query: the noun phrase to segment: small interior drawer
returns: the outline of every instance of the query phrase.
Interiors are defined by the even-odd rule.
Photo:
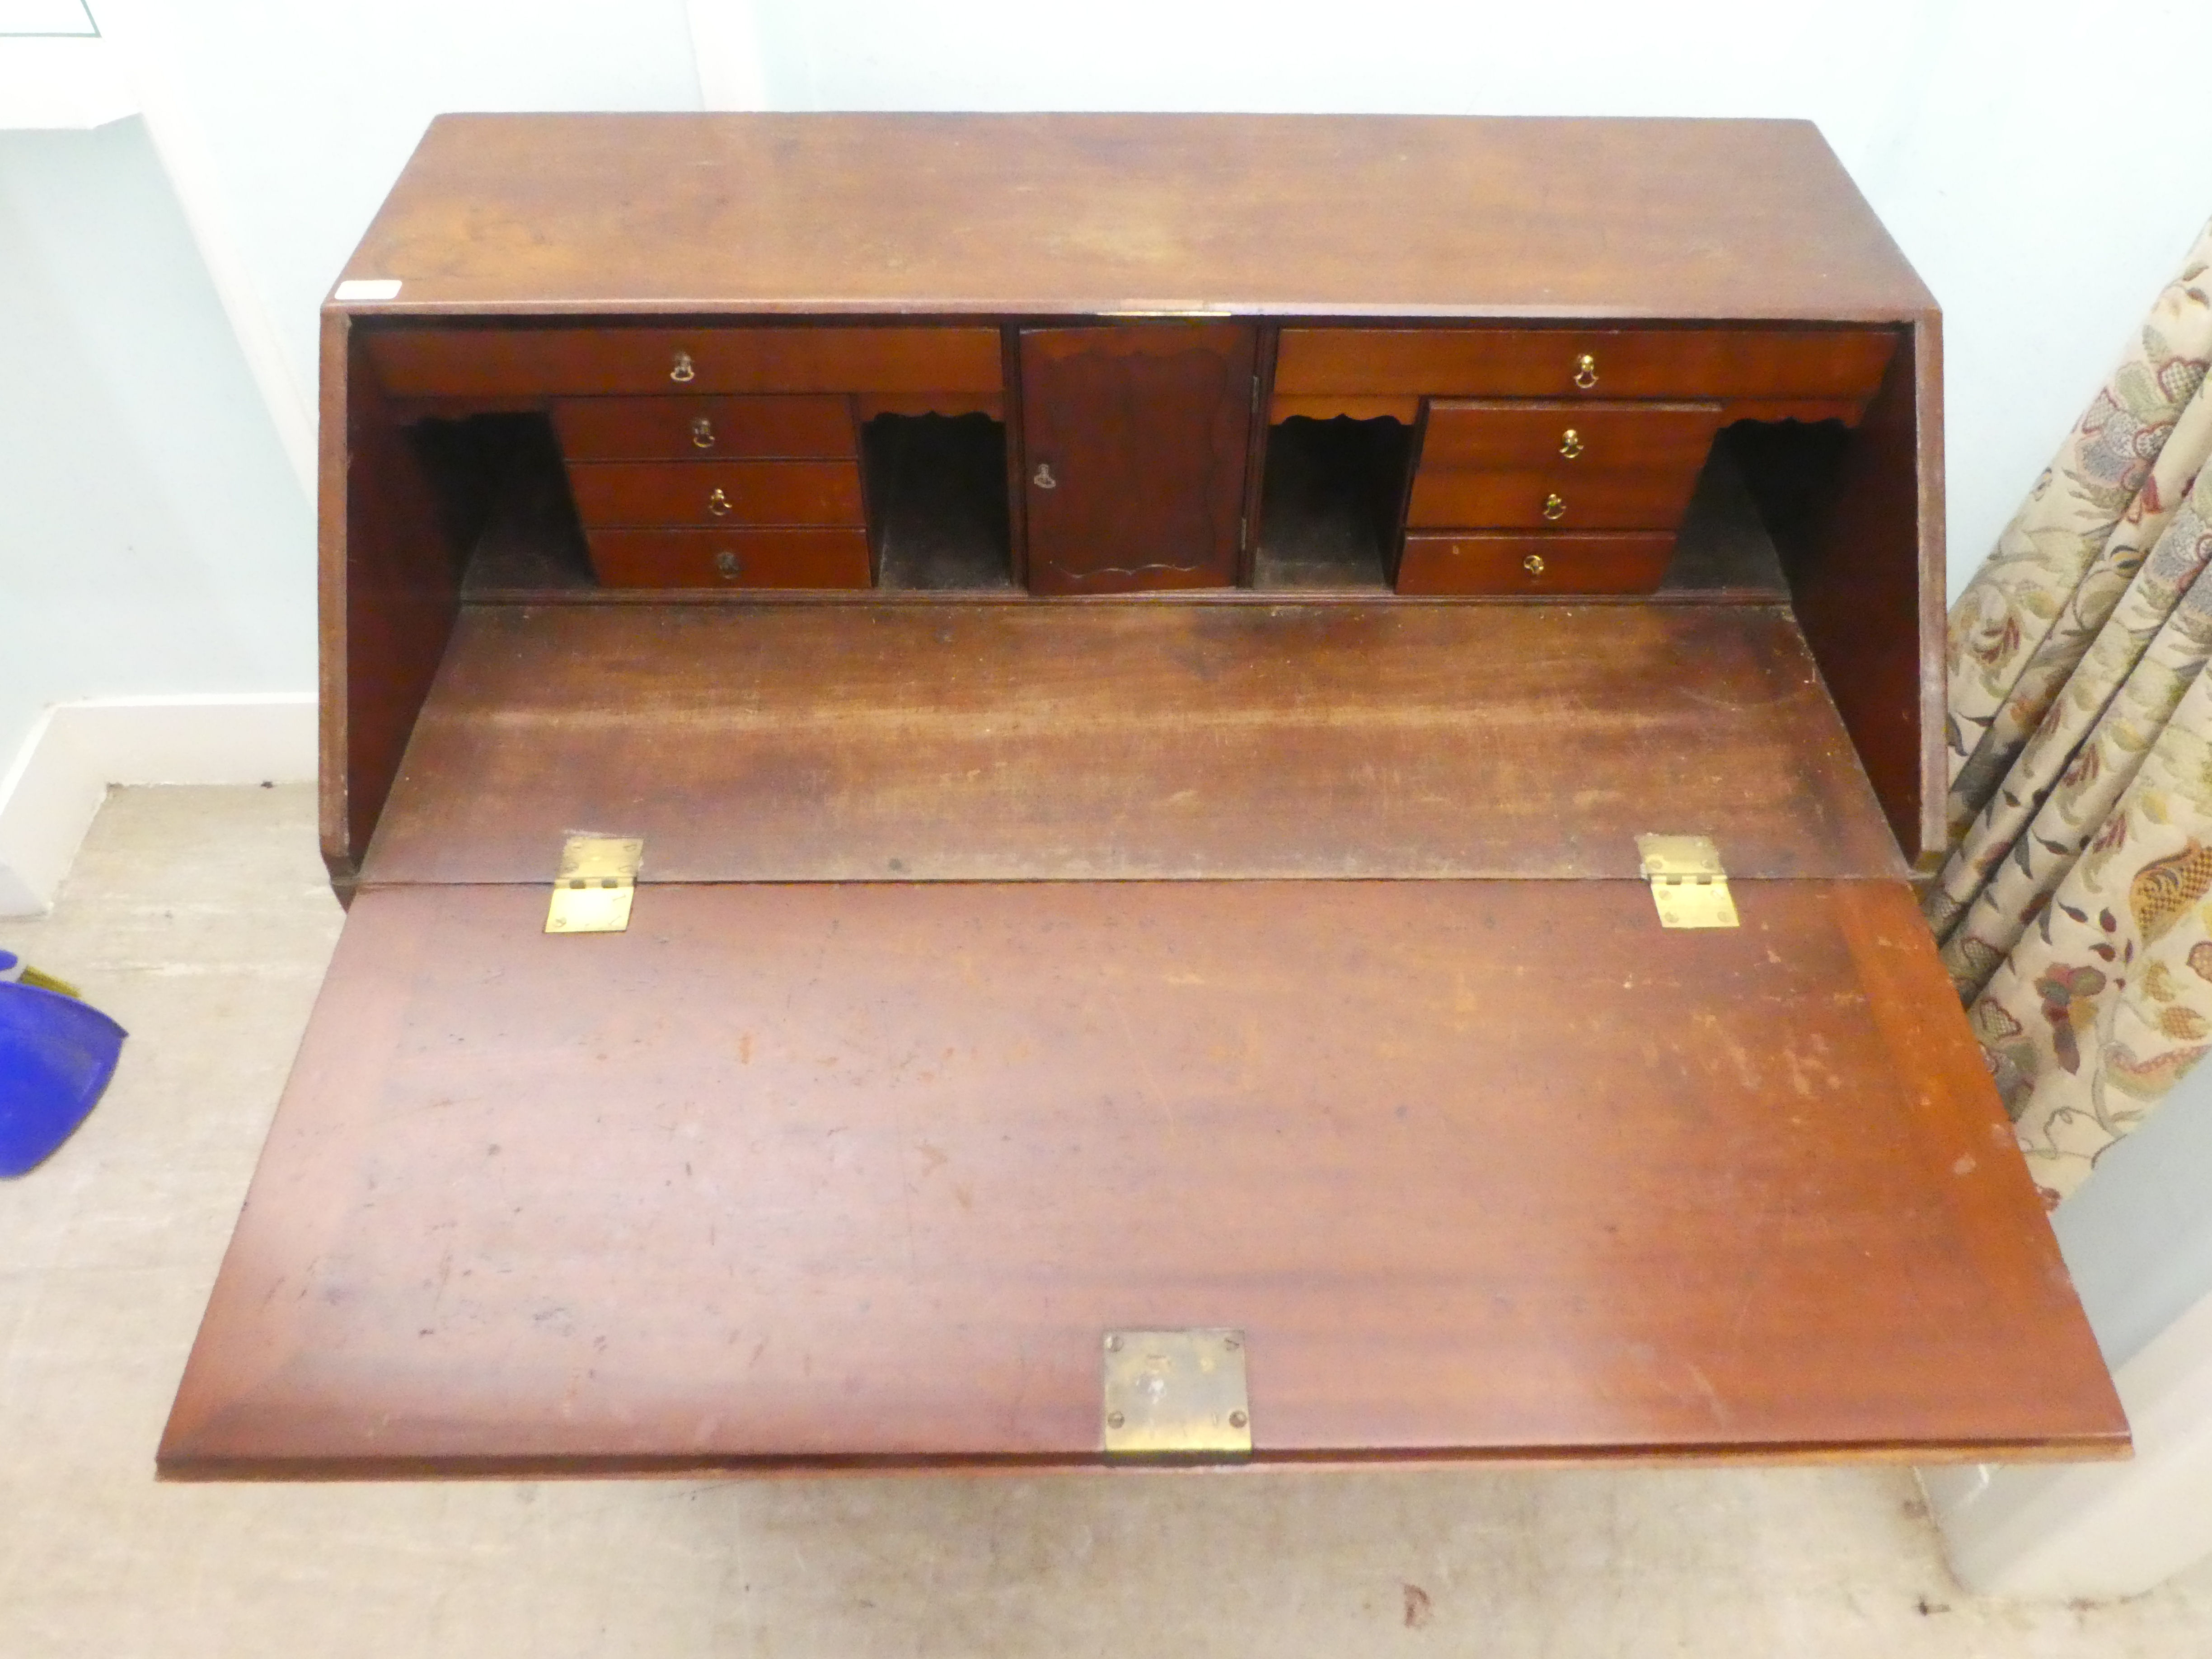
[[[1895,336],[1882,330],[1709,328],[1577,329],[1476,327],[1403,329],[1285,329],[1281,334],[1274,380],[1276,395],[1421,393],[1434,397],[1742,398],[1832,398],[1863,401],[1875,391],[1895,345]]]
[[[1584,471],[1577,464],[1556,459],[1551,467],[1522,471],[1462,471],[1423,465],[1415,477],[1406,521],[1418,527],[1589,530],[1671,530],[1678,525],[1697,481],[1695,467],[1674,471]]]
[[[365,347],[386,391],[397,398],[759,392],[999,392],[1004,382],[1000,333],[986,327],[721,326],[687,327],[398,328],[370,334]]]
[[[561,400],[554,404],[553,417],[563,454],[570,459],[703,459],[725,456],[752,458],[853,458],[857,453],[849,399],[828,394],[724,397],[599,398]]]
[[[1423,595],[1643,593],[1657,589],[1668,567],[1676,538],[1672,531],[1629,533],[1409,534],[1405,540],[1395,586],[1399,593]]]
[[[600,582],[610,586],[663,588],[852,589],[872,586],[871,556],[866,531],[858,528],[781,527],[715,531],[599,529],[587,534],[590,557]]]
[[[805,460],[675,463],[581,463],[568,468],[580,520],[586,526],[860,526],[865,523],[859,467],[850,461]]]
[[[1565,400],[1437,400],[1431,401],[1422,447],[1423,465],[1457,470],[1551,470],[1569,460],[1589,471],[1659,470],[1694,473],[1703,465],[1721,419],[1720,404],[1579,403]]]

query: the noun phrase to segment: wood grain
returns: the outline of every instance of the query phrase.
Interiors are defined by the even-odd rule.
[[[648,588],[866,589],[872,584],[872,563],[867,533],[861,528],[745,528],[713,531],[599,529],[587,533],[590,559],[599,581],[611,586]]]
[[[1425,458],[1414,477],[1406,518],[1408,526],[1424,528],[1671,530],[1680,522],[1698,478],[1695,462],[1671,471],[1589,469],[1557,457],[1543,468],[1524,471],[1464,471],[1432,466]]]
[[[1024,329],[1019,337],[1024,410],[1022,476],[1025,483],[1028,586],[1036,593],[1059,594],[1230,586],[1237,578],[1255,387],[1255,330],[1247,325],[1169,322],[1067,329]]]
[[[1127,600],[1115,604],[472,608],[466,611],[365,866],[372,882],[544,882],[565,832],[583,828],[644,836],[651,878],[691,881],[1313,877],[1634,876],[1636,834],[1657,830],[1715,834],[1732,869],[1747,875],[1896,876],[1903,867],[1788,614],[1765,607],[1213,606]]]
[[[551,412],[563,456],[581,460],[696,460],[721,457],[765,459],[847,458],[858,454],[852,401],[843,397],[791,395],[735,397],[581,398],[556,401]]]
[[[2124,1446],[2124,1420],[1978,1054],[1902,883],[1740,883],[1741,932],[1663,933],[1640,882],[651,888],[624,935],[547,939],[543,887],[364,892],[355,905],[196,1345],[160,1453],[168,1474],[391,1474],[1097,1459],[1099,1334],[1115,1326],[1231,1325],[1246,1330],[1256,1458],[2107,1453]]]
[[[1678,471],[1693,477],[1705,463],[1723,414],[1719,404],[1577,403],[1566,400],[1433,400],[1429,403],[1420,445],[1423,467],[1489,471],[1559,467],[1569,477],[1580,471]]]
[[[1524,534],[1419,533],[1406,536],[1395,588],[1402,594],[1514,593],[1566,595],[1650,592],[1664,580],[1677,540],[1674,532],[1589,533],[1556,532]]]
[[[324,860],[341,897],[348,896],[455,620],[468,529],[441,512],[421,454],[398,424],[344,317],[326,313],[321,337],[324,397],[321,410],[319,504],[321,742],[320,837]]]
[[[365,345],[385,385],[396,397],[522,398],[602,394],[997,392],[1000,387],[998,335],[991,329],[914,326],[757,326],[532,325],[493,327],[380,325],[364,330]]]
[[[587,528],[599,526],[649,527],[801,525],[860,526],[866,518],[858,461],[747,461],[572,463],[567,471],[580,519]]]
[[[1275,386],[1278,394],[1349,392],[1481,398],[1709,399],[1843,397],[1863,400],[1873,394],[1898,341],[1893,331],[1695,328],[1598,329],[1470,328],[1284,329],[1278,352]],[[1587,386],[1577,378],[1585,356],[1592,362]]]
[[[438,117],[343,275],[404,279],[398,299],[357,308],[386,314],[547,310],[781,313],[906,312],[1048,316],[1211,307],[1269,315],[1910,319],[1934,304],[1810,122],[1208,115],[640,114]]]

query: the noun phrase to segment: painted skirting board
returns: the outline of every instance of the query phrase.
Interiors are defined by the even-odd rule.
[[[52,706],[39,718],[0,783],[0,916],[39,915],[49,908],[110,786],[118,784],[246,784],[312,780],[317,769],[317,702],[312,692],[86,701]]]
[[[2133,1429],[2136,1453],[2130,1462],[1972,1467],[1923,1470],[1921,1477],[1955,1576],[1971,1592],[2027,1598],[2105,1599],[2142,1594],[2212,1553],[2212,1296],[2206,1296],[2117,1370],[2113,1378]]]

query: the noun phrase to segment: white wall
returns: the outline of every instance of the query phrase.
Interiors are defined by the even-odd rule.
[[[0,774],[45,703],[122,695],[301,690],[313,684],[312,523],[141,124],[133,118],[85,132],[0,132]]]

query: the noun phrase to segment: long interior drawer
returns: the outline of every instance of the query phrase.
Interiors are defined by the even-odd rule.
[[[367,337],[367,352],[386,391],[394,397],[461,397],[676,393],[998,392],[1003,383],[1000,337],[997,329],[969,326],[804,326],[706,325],[672,327],[570,326],[415,328],[374,331]]]
[[[1281,334],[1273,384],[1277,395],[1415,393],[1459,398],[1722,398],[1760,400],[1799,398],[1866,398],[1874,392],[1897,343],[1893,331],[1881,330],[1723,327],[1620,329],[1540,327],[1334,328],[1285,328]]]

